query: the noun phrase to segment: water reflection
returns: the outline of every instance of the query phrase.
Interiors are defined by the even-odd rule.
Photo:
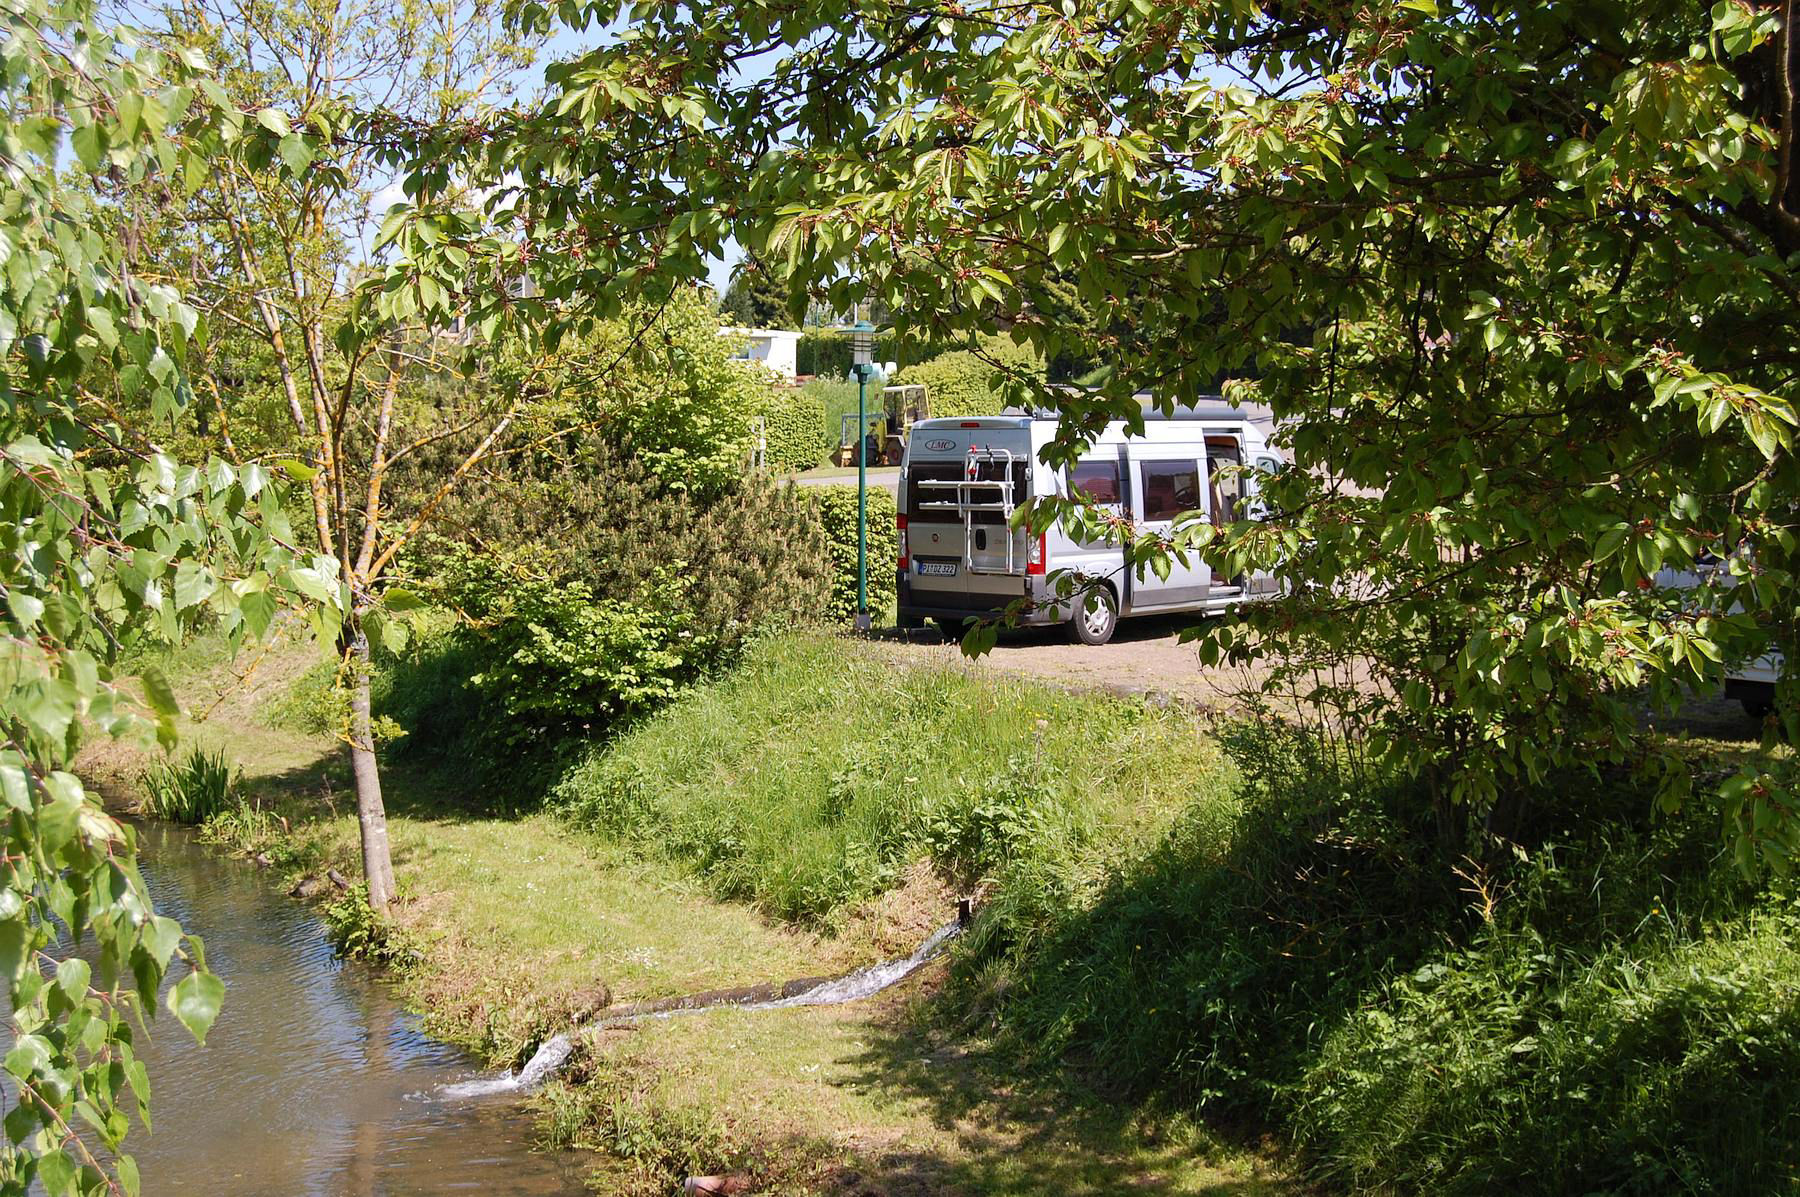
[[[166,1014],[151,1025],[153,1039],[140,1049],[152,1076],[153,1133],[134,1131],[128,1143],[140,1166],[145,1194],[389,1195],[478,1192],[527,1196],[583,1192],[579,1162],[565,1154],[530,1151],[531,1122],[515,1101],[445,1102],[433,1091],[477,1071],[463,1054],[425,1037],[372,970],[334,960],[319,923],[304,907],[273,892],[253,867],[203,850],[176,828],[142,826],[143,871],[156,906],[204,939],[209,965],[227,981],[226,1005],[202,1049]]]

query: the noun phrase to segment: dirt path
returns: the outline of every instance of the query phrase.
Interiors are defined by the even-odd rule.
[[[929,630],[913,633],[910,639],[878,639],[874,649],[896,662],[911,665],[954,664],[976,674],[991,673],[1038,678],[1071,688],[1178,700],[1214,709],[1236,705],[1240,695],[1255,685],[1261,675],[1240,667],[1203,668],[1194,647],[1179,642],[1179,631],[1194,624],[1196,615],[1148,616],[1121,621],[1112,643],[1097,647],[1076,644],[1062,625],[1005,632],[995,650],[974,662],[963,657],[958,647]]]

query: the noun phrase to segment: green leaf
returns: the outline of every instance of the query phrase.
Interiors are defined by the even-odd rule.
[[[28,1080],[38,1073],[46,1070],[51,1066],[53,1055],[50,1044],[41,1036],[34,1034],[24,1034],[19,1036],[3,1061],[5,1069],[14,1076],[22,1080]]]
[[[251,592],[242,596],[239,602],[239,609],[252,635],[259,640],[265,636],[279,610],[279,604],[275,596],[265,590]]]
[[[218,1015],[224,992],[224,985],[217,975],[210,973],[191,972],[171,989],[167,998],[168,1007],[189,1031],[200,1045],[204,1046],[206,1035]]]
[[[29,631],[35,627],[45,610],[43,600],[16,587],[7,594],[7,606],[13,617],[23,631]]]
[[[279,110],[271,107],[260,109],[256,114],[256,119],[261,126],[278,137],[286,137],[292,133],[291,125],[286,115]]]
[[[153,665],[145,668],[140,676],[145,696],[152,709],[159,718],[172,721],[180,714],[179,704],[171,684],[160,668]]]
[[[384,608],[395,613],[404,613],[421,609],[425,606],[424,602],[411,592],[402,588],[394,587],[383,592],[381,601]]]
[[[71,143],[78,159],[89,173],[97,173],[104,161],[106,149],[104,130],[96,123],[90,123],[76,128],[71,136]]]
[[[59,962],[56,972],[57,985],[72,1002],[80,1002],[85,998],[91,975],[91,969],[87,962],[78,957],[69,957]]]
[[[303,174],[313,162],[314,154],[306,139],[298,133],[290,133],[280,139],[279,146],[280,155],[290,172],[297,177]]]

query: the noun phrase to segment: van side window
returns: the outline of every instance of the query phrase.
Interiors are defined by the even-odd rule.
[[[1078,461],[1068,470],[1070,497],[1081,498],[1098,505],[1118,505],[1121,501],[1121,484],[1119,464],[1116,459],[1089,458]]]
[[[1200,474],[1197,461],[1191,459],[1178,461],[1149,461],[1140,463],[1144,503],[1142,518],[1149,521],[1173,519],[1179,512],[1198,509],[1201,505]]]

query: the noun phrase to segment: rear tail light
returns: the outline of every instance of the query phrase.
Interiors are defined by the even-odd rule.
[[[908,518],[905,513],[897,513],[896,518],[896,525],[898,540],[898,569],[903,572],[909,570],[910,566],[908,538],[907,534]]]
[[[1028,576],[1044,576],[1046,572],[1047,556],[1046,534],[1039,534],[1031,543],[1029,552],[1026,572]]]

